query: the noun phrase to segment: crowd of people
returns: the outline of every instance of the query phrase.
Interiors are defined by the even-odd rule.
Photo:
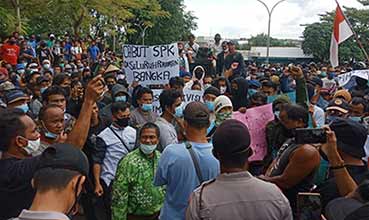
[[[192,34],[187,42],[178,42],[180,66],[178,76],[171,78],[159,96],[161,115],[155,113],[153,87],[145,87],[136,82],[127,82],[121,58],[104,45],[103,39],[83,39],[49,34],[46,40],[34,35],[25,37],[16,32],[5,38],[0,47],[0,219],[43,219],[68,220],[80,215],[89,220],[124,220],[159,219],[163,220],[238,219],[292,219],[315,219],[302,217],[302,207],[298,199],[301,193],[319,193],[319,218],[331,220],[367,219],[369,211],[369,176],[367,160],[369,153],[369,75],[353,76],[353,86],[345,89],[336,78],[353,70],[366,70],[365,63],[346,64],[336,68],[323,63],[263,65],[245,62],[234,41],[223,41],[218,33],[214,43],[206,47],[200,46]],[[272,104],[274,118],[265,126],[266,156],[260,161],[249,161],[253,153],[251,132],[245,124],[232,118],[234,112],[246,113],[250,109],[267,105]],[[324,129],[326,137],[325,143],[297,143],[295,131],[301,128]],[[184,105],[183,93],[186,89],[203,91],[203,102],[192,102]]]

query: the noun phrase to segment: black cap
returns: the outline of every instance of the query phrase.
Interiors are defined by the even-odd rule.
[[[38,169],[48,168],[52,168],[65,169],[76,171],[83,175],[88,176],[89,170],[89,163],[87,158],[85,154],[79,149],[72,145],[64,143],[60,143],[58,144],[54,144],[47,148],[43,153],[41,158],[40,165]]]
[[[251,140],[249,131],[246,125],[245,125],[239,121],[232,119],[224,121],[217,129],[213,137],[213,145],[214,149],[219,155],[227,157],[231,156],[235,154],[246,152],[250,147]],[[251,156],[251,154],[248,155]]]
[[[196,122],[209,123],[210,113],[206,105],[200,102],[190,102],[186,107],[183,113],[184,117],[185,120],[187,121]]]
[[[339,98],[336,98],[331,101],[326,109],[327,111],[332,110],[336,110],[342,112],[343,114],[347,114],[349,112],[350,108],[349,104],[344,100]]]
[[[216,97],[220,96],[220,90],[217,88],[213,86],[211,86],[204,91],[204,95],[209,94],[215,95]]]
[[[36,81],[37,85],[39,85],[43,82],[49,82],[49,79],[48,78],[44,76],[39,76],[41,77],[38,77]]]
[[[359,159],[365,157],[365,153],[364,146],[366,142],[368,136],[366,128],[358,122],[354,121],[350,119],[336,118],[329,127],[335,132],[337,140],[337,147],[342,151],[347,154]]]

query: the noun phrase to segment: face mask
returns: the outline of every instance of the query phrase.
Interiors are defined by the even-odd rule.
[[[328,124],[338,118],[340,117],[329,115],[328,115],[326,119],[326,123]]]
[[[224,52],[227,53],[229,52],[229,49],[225,49]]]
[[[143,110],[141,111],[148,112],[152,111],[153,107],[153,105],[151,104],[142,104],[141,109]]]
[[[40,138],[36,139],[38,140],[28,140],[27,138],[28,144],[27,146],[23,148],[27,153],[27,154],[31,155],[39,149],[40,145]]]
[[[77,208],[76,208],[82,195],[81,191],[78,195],[78,191],[80,180],[81,182],[81,177],[79,177],[79,178],[76,185],[75,190],[75,199],[74,203],[70,209],[66,214],[69,219],[73,219],[74,214],[78,213],[77,212]]]
[[[225,93],[227,89],[227,87],[225,86],[221,86],[220,89],[220,94],[225,94]]]
[[[175,112],[175,116],[179,118],[183,117],[183,110],[182,106],[178,106],[177,108],[176,106]]]
[[[30,73],[37,72],[39,70],[36,68],[32,68],[31,70],[30,68]]]
[[[149,155],[153,153],[157,147],[157,145],[152,145],[140,144],[140,149],[145,155]]]
[[[361,122],[361,117],[354,116],[350,116],[349,118],[354,121],[357,122]]]
[[[64,63],[59,64],[60,67],[63,68],[64,68]]]
[[[211,84],[207,83],[208,84],[204,84],[204,90],[209,89],[207,88],[211,87]]]
[[[129,123],[130,118],[123,118],[119,119],[116,121],[114,122],[120,127],[127,127]]]
[[[232,118],[232,112],[225,112],[223,113],[216,113],[216,118],[215,122],[216,126],[218,126],[223,122],[226,120],[228,120]]]
[[[206,101],[205,104],[210,112],[213,112],[215,107],[214,102],[208,101]]]
[[[249,97],[250,97],[256,93],[257,93],[257,90],[255,89],[249,89],[248,92]]]
[[[333,79],[335,77],[335,73],[333,72],[334,73],[329,73],[328,76],[329,79]]]
[[[50,68],[50,64],[45,64],[43,65],[44,69],[49,69]]]
[[[115,99],[115,102],[126,102],[127,100],[126,96],[117,96],[119,97],[115,97],[114,101]]]
[[[69,87],[63,87],[63,88],[65,92],[66,97],[69,97],[70,95],[71,88]]]
[[[275,111],[274,114],[277,119],[280,120],[279,114],[280,116],[280,111]]]
[[[16,71],[18,72],[17,73],[21,74],[25,73],[25,70],[24,69],[20,69]]]
[[[47,87],[42,87],[44,88],[40,88],[40,92],[41,94],[45,92],[47,89]]]
[[[320,76],[324,78],[325,77],[327,77],[327,73],[326,72],[322,72],[321,71]]]
[[[21,110],[25,113],[27,113],[29,111],[29,107],[27,104],[23,104],[19,106],[14,107]]]

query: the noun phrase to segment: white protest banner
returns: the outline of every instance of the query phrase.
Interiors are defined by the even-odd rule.
[[[337,81],[338,79],[339,86],[344,86],[349,83],[352,77],[355,76],[366,79],[369,79],[369,70],[356,70],[348,73],[342,74],[336,77]]]
[[[155,89],[151,90],[153,91],[153,112],[158,113],[156,114],[161,115],[162,111],[160,107],[160,104],[159,97],[163,90],[161,89]]]
[[[197,101],[199,102],[203,102],[203,97],[204,91],[196,90],[184,89],[183,91],[184,99],[184,103],[183,107],[186,107],[189,103]]]
[[[124,63],[123,67],[126,74],[128,83],[135,81],[139,82],[139,84],[144,86],[149,85],[156,85],[167,84],[171,77],[179,76],[179,61],[178,48],[176,43],[166,45],[149,46],[133,45],[123,45],[123,57]]]

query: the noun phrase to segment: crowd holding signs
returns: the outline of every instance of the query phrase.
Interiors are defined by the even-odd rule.
[[[359,220],[358,215],[367,213],[368,171],[367,160],[369,109],[368,71],[365,65],[346,65],[335,68],[322,64],[278,64],[262,65],[245,61],[232,41],[222,43],[220,35],[215,36],[215,43],[201,48],[191,34],[189,41],[156,46],[123,45],[121,57],[103,46],[102,42],[72,40],[68,35],[58,43],[53,34],[46,40],[26,39],[15,33],[0,45],[0,131],[2,135],[0,139],[0,219],[72,219],[77,213],[89,220],[158,219],[164,220],[181,219],[301,219],[320,220],[322,214],[328,219]]]

